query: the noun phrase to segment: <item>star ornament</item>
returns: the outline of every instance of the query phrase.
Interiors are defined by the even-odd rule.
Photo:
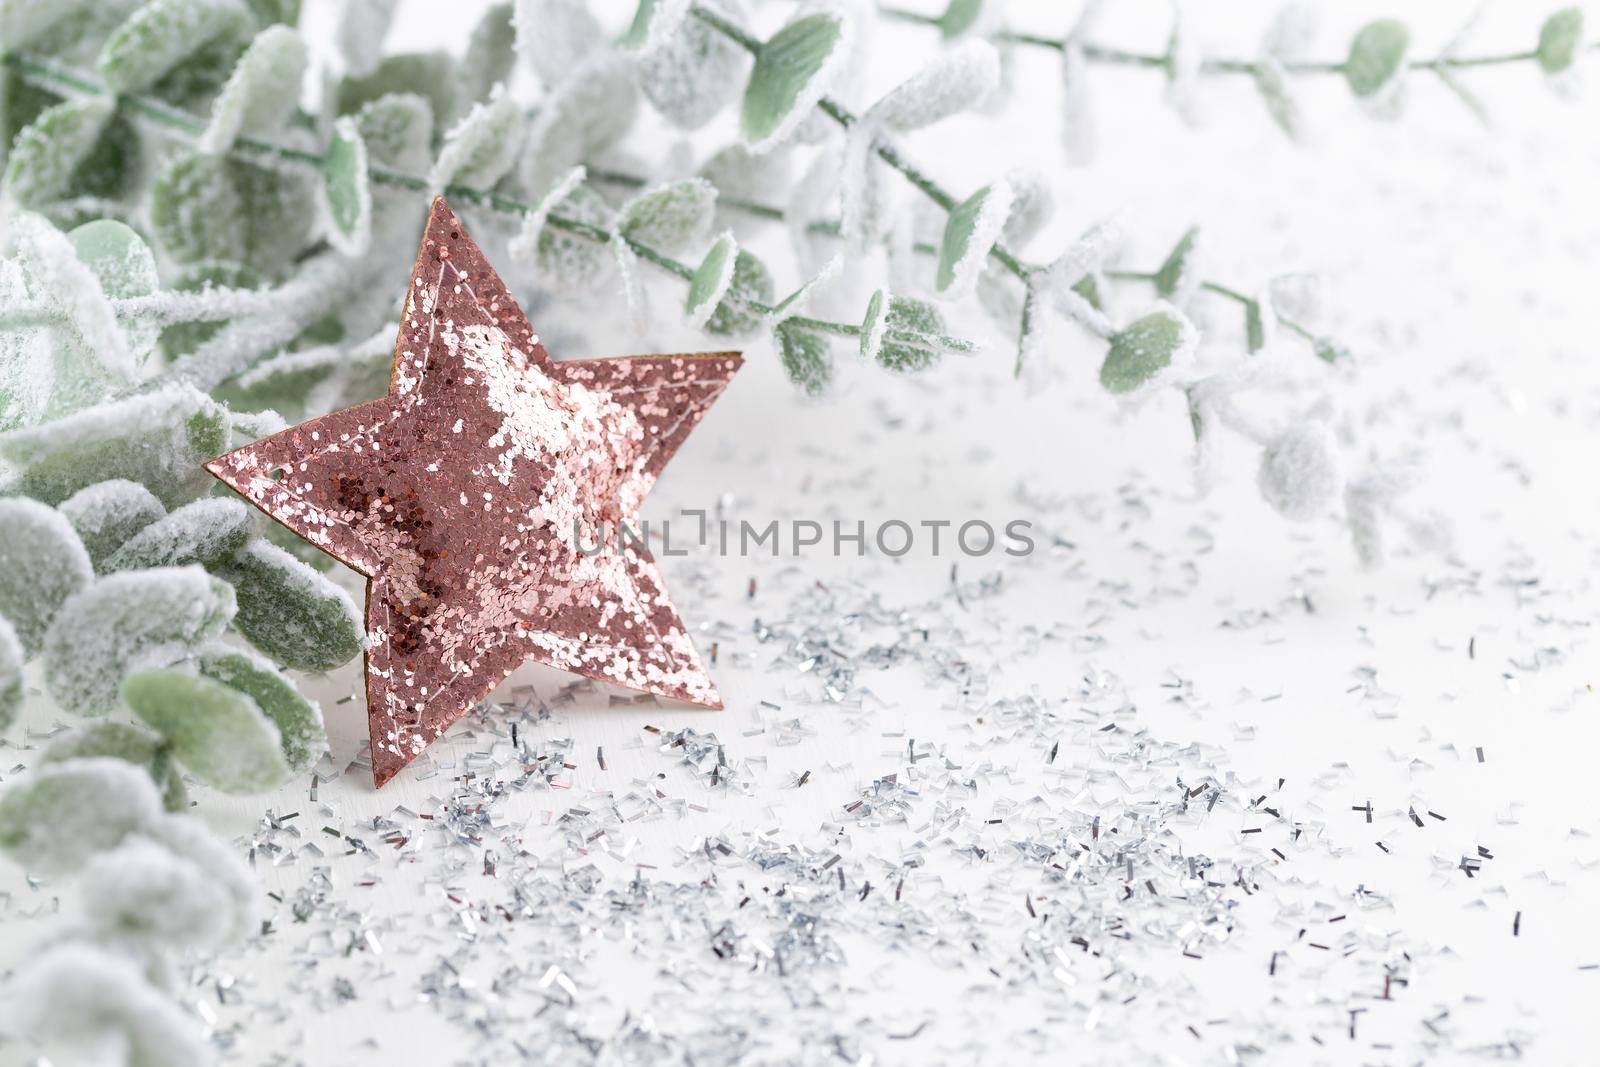
[[[405,304],[386,397],[301,424],[214,460],[207,469],[281,523],[367,577],[365,670],[373,779],[381,787],[519,666],[530,660],[647,693],[716,708],[721,700],[645,547],[615,536],[621,522],[634,526],[641,501],[667,462],[743,362],[736,352],[553,362],[522,312],[443,198],[434,201]]]

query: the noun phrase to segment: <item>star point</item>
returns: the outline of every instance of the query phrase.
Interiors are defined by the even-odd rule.
[[[635,522],[639,506],[663,468],[742,363],[738,352],[554,361],[457,216],[436,198],[416,262],[396,344],[390,390],[385,397],[287,429],[207,464],[210,471],[279,522],[368,577],[366,679],[374,781],[381,787],[525,661],[533,661],[663,697],[720,709],[721,699],[646,549],[624,540],[588,555],[601,530]]]

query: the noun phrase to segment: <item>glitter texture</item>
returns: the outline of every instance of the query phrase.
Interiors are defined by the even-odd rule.
[[[720,699],[645,547],[611,536],[603,552],[587,554],[620,524],[636,525],[636,511],[658,474],[742,363],[735,352],[555,362],[455,214],[436,198],[412,277],[387,396],[268,437],[208,464],[211,471],[284,525],[368,577],[366,682],[374,780],[380,787],[528,659],[659,696],[720,708]]]

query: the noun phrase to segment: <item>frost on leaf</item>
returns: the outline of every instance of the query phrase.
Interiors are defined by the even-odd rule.
[[[55,105],[42,113],[14,139],[7,156],[4,183],[6,193],[19,205],[40,206],[74,191],[75,177],[84,163],[92,157],[115,114],[115,103],[110,97],[100,95],[76,98]]]
[[[562,228],[561,220],[585,224],[604,230],[609,229],[614,217],[613,210],[598,193],[586,185],[576,184],[558,198],[561,189],[569,183],[568,176],[525,217],[522,233],[513,242],[513,254],[525,257],[531,252],[541,284],[558,292],[580,292],[593,290],[614,264],[606,246]],[[557,218],[557,224],[551,225],[551,217]]]
[[[923,128],[960,112],[979,106],[1000,87],[1000,57],[992,45],[982,39],[969,39],[942,52],[924,68],[884,96],[867,111],[862,121],[879,124],[890,130],[905,131]]]
[[[92,267],[80,258],[71,239],[37,215],[19,211],[11,216],[3,242],[20,270],[28,298],[46,306],[56,315],[56,323],[44,328],[51,351],[46,379],[49,391],[40,408],[18,413],[33,421],[78,410],[101,399],[115,389],[126,387],[135,380],[137,368],[129,343]]]
[[[127,95],[148,90],[178,102],[186,102],[207,88],[209,82],[220,81],[246,46],[255,23],[247,6],[240,0],[151,0],[124,22],[105,42],[97,63],[101,77],[113,91]]]
[[[77,257],[94,275],[104,296],[113,300],[130,299],[152,295],[160,290],[160,283],[153,253],[138,234],[128,226],[115,220],[100,219],[77,227],[67,234]],[[158,322],[134,320],[121,326],[134,367],[141,367],[155,348],[161,330]]]
[[[95,855],[114,847],[129,834],[137,832],[161,818],[161,801],[155,786],[145,771],[116,758],[91,758],[44,765],[0,791],[0,848],[29,869],[47,873],[71,872]]]
[[[87,486],[62,502],[58,509],[76,531],[97,571],[102,569],[104,563],[123,543],[166,513],[160,501],[144,486],[124,479],[114,479]]]
[[[1197,225],[1185,232],[1156,273],[1153,280],[1158,295],[1181,306],[1192,296],[1200,281],[1198,270],[1200,231]]]
[[[620,56],[603,52],[585,65],[583,69],[554,89],[541,103],[529,130],[519,171],[525,188],[543,193],[574,166],[587,162],[622,138],[634,122],[637,111],[637,93],[630,65]]]
[[[704,324],[706,331],[721,336],[747,336],[760,328],[764,321],[763,312],[751,306],[753,302],[768,306],[774,298],[774,287],[770,272],[759,259],[747,251],[739,250],[735,256],[731,277],[722,298]]]
[[[23,677],[24,657],[22,646],[13,626],[4,616],[0,616],[0,733],[4,732],[15,721],[24,699]]]
[[[267,791],[283,783],[291,772],[284,758],[278,729],[249,696],[218,681],[172,668],[154,668],[130,675],[121,687],[122,697],[135,715],[163,737],[175,758],[200,780],[224,793],[245,795]]]
[[[1009,183],[1001,180],[980,190],[950,212],[941,243],[936,278],[937,291],[951,298],[961,297],[971,290],[991,250],[1000,236],[1011,209],[1012,195]]]
[[[303,697],[288,679],[267,660],[242,650],[220,647],[202,653],[197,665],[202,675],[246,694],[279,729],[283,754],[292,771],[308,771],[328,748],[327,736],[319,706]]]
[[[216,573],[233,585],[237,598],[236,628],[256,647],[282,666],[303,671],[329,670],[350,660],[361,651],[364,632],[362,615],[346,592],[320,573],[268,542],[257,539],[214,568]]]
[[[80,411],[53,422],[0,435],[0,459],[18,469],[17,490],[47,503],[56,504],[85,487],[109,479],[125,479],[142,484],[169,508],[207,492],[213,481],[201,465],[228,450],[230,436],[225,409],[189,385],[176,385]]]
[[[241,135],[250,136],[273,132],[292,114],[297,104],[308,60],[307,48],[299,34],[287,26],[273,25],[258,34],[240,59],[213,104],[210,121],[197,145],[203,153],[218,154],[226,152]]]
[[[426,100],[436,123],[447,123],[455,117],[460,107],[459,76],[455,58],[444,52],[400,53],[385,57],[371,73],[347,77],[340,82],[337,93],[337,109],[340,115],[358,112],[367,104],[389,95],[414,94]]]
[[[1288,427],[1270,441],[1263,452],[1258,475],[1258,485],[1263,497],[1279,514],[1292,521],[1307,521],[1324,515],[1345,490],[1345,477],[1337,443],[1331,428],[1321,421],[1306,421]]]
[[[443,146],[429,174],[430,187],[436,192],[454,184],[490,189],[514,165],[520,150],[524,123],[520,108],[503,86],[497,88],[488,100],[474,104],[470,112],[446,134]]]
[[[719,305],[731,284],[739,249],[732,231],[725,231],[714,242],[690,279],[685,306],[686,315],[690,324],[697,327],[704,326]]]
[[[205,870],[144,836],[132,835],[112,850],[87,863],[80,877],[83,908],[88,927],[98,939],[158,950],[212,947],[225,941],[234,929],[232,903],[225,888]]]
[[[317,178],[308,171],[271,169],[232,158],[193,153],[176,155],[160,173],[151,188],[149,204],[150,221],[160,245],[178,262],[226,261],[243,264],[264,273],[279,271],[292,262],[310,241],[317,215],[305,206],[315,196]]]
[[[163,804],[167,811],[181,811],[188,806],[187,792],[180,771],[167,754],[157,737],[145,729],[126,723],[102,720],[54,739],[43,754],[42,761],[47,764],[77,759],[105,757],[118,759],[144,768],[161,791]]]
[[[434,118],[432,109],[426,97],[410,92],[398,92],[381,96],[364,104],[354,117],[356,129],[372,161],[404,171],[414,172],[424,169],[428,164]]]
[[[948,335],[944,318],[936,306],[926,301],[895,295],[889,299],[884,324],[884,337],[876,357],[878,364],[888,370],[905,373],[920,371],[932,367],[945,352],[970,350],[971,346]]]
[[[236,607],[233,590],[198,567],[150,569],[109,575],[68,599],[57,613],[43,644],[44,678],[48,690],[65,709],[86,716],[102,716],[115,708],[123,676],[132,670],[175,663],[191,658],[199,648],[217,639],[234,615]]]
[[[1006,181],[1012,191],[1012,206],[1002,231],[1002,240],[1015,250],[1026,245],[1050,222],[1055,210],[1054,183],[1048,175],[1037,169],[1025,168],[1008,172]]]
[[[154,567],[180,566],[193,563],[209,566],[232,554],[244,546],[251,533],[253,521],[250,509],[240,501],[221,497],[211,497],[192,502],[151,523],[115,551],[102,569],[107,572],[136,570]]]
[[[1110,337],[1108,351],[1100,371],[1100,383],[1111,393],[1124,396],[1144,392],[1190,364],[1198,347],[1199,335],[1192,323],[1176,309],[1162,303]]]
[[[717,194],[717,188],[703,178],[689,178],[653,186],[636,195],[618,210],[617,231],[628,237],[658,250],[675,253],[701,240],[709,230],[714,216]]]
[[[377,67],[383,57],[384,40],[393,21],[398,0],[346,0],[340,5],[339,20],[334,32],[334,41],[348,74],[359,77],[371,74]]]
[[[193,1018],[147,979],[141,967],[127,958],[86,944],[68,942],[53,947],[19,968],[12,988],[8,1022],[46,1044],[74,1052],[82,1062],[98,1061],[110,1048],[120,1051],[116,1062],[133,1067],[203,1067],[214,1059]]]
[[[329,241],[343,254],[355,257],[365,251],[370,239],[372,223],[372,203],[367,148],[355,118],[345,115],[337,121],[321,162],[321,207],[328,224]]]
[[[518,57],[548,88],[578,76],[578,69],[604,43],[604,35],[585,0],[515,0],[513,19]]]
[[[475,101],[486,99],[494,87],[510,80],[515,62],[515,40],[512,3],[496,3],[486,10],[472,31],[462,65],[462,74],[468,99]]]
[[[209,831],[197,819],[179,815],[167,815],[140,831],[140,836],[160,844],[174,855],[186,859],[210,874],[229,899],[228,913],[233,926],[225,940],[237,940],[256,928],[263,889],[236,851]]]
[[[93,568],[88,554],[68,520],[53,508],[28,498],[0,498],[0,615],[8,620],[29,656],[39,652],[50,623],[64,601],[93,581]]]
[[[765,152],[788,138],[815,107],[836,80],[850,54],[847,22],[838,14],[824,12],[805,16],[788,24],[760,47],[744,96],[740,126],[746,142],[755,153]]]
[[[826,392],[832,380],[833,369],[831,348],[826,337],[792,319],[778,323],[775,334],[783,367],[791,382],[809,396],[819,396]]]
[[[684,17],[670,34],[659,28],[662,39],[657,47],[645,42],[637,62],[641,89],[652,106],[679,129],[699,130],[738,96],[752,61],[746,50],[694,17]],[[706,0],[705,7],[737,22],[744,18],[743,5],[732,0]],[[687,9],[689,5],[681,0],[644,0],[639,10],[679,7]],[[657,34],[659,24],[670,20],[662,19],[650,22],[646,34],[653,39]]]

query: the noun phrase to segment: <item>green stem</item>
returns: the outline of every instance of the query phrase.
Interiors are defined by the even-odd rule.
[[[694,276],[694,268],[646,244],[594,224],[552,213],[546,217],[549,227],[603,245],[619,240],[641,259],[686,282]],[[16,68],[27,79],[50,90],[66,89],[85,94],[109,94],[107,87],[79,73],[37,57],[7,53],[0,61]],[[118,97],[119,106],[161,128],[192,138],[203,135],[206,124],[191,114],[157,101],[135,96]],[[234,154],[295,165],[320,168],[322,159],[319,154],[258,139],[240,137],[230,151]],[[452,201],[474,205],[508,215],[525,215],[534,211],[536,206],[490,190],[464,185],[448,185],[442,192]],[[367,168],[373,182],[420,192],[431,189],[428,179],[374,163]],[[792,315],[797,324],[835,336],[856,337],[861,333],[858,325]],[[775,306],[730,292],[725,298],[759,316],[772,315]],[[783,219],[782,211],[750,202],[724,201],[726,206],[736,206],[771,219]],[[602,179],[624,184],[643,184],[644,180],[605,171]],[[18,309],[19,314],[33,309]]]
[[[1539,58],[1536,49],[1516,52],[1462,57],[1441,55],[1431,59],[1411,60],[1406,65],[1407,69],[1437,72],[1535,61]],[[1137,52],[1081,41],[1079,45],[1085,60],[1106,65],[1167,69],[1171,63],[1169,55]],[[1201,74],[1258,76],[1265,64],[1260,60],[1219,58],[1203,60],[1200,67]],[[991,35],[993,40],[1005,43],[1063,51],[1067,43],[1066,39],[1008,30],[1001,30]],[[1348,67],[1345,61],[1291,61],[1282,63],[1283,71],[1295,75],[1343,75]],[[942,28],[942,21],[937,17],[881,4],[878,13],[891,20],[917,25]],[[1600,41],[1579,47],[1587,50],[1600,49]]]
[[[908,182],[948,213],[959,204],[959,200],[902,155],[894,145],[882,141],[874,148],[878,158],[905,177]],[[753,55],[759,54],[762,42],[720,15],[698,4],[691,6],[691,14],[713,30],[735,42]],[[997,241],[988,255],[1019,279],[1027,281],[1036,268],[1023,262]],[[857,123],[857,117],[840,103],[824,95],[816,106],[845,130]]]

